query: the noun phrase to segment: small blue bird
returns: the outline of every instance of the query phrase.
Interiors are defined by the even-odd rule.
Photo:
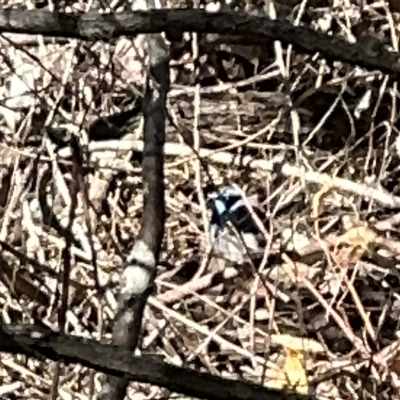
[[[265,240],[255,223],[248,209],[244,203],[240,192],[233,186],[225,186],[218,190],[208,195],[208,204],[211,211],[210,237],[215,253],[235,263],[242,264],[248,259],[248,255],[262,254],[265,246]]]

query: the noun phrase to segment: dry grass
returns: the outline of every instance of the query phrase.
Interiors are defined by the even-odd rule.
[[[155,294],[147,307],[142,351],[159,353],[168,362],[202,369],[228,377],[243,377],[275,388],[291,387],[301,392],[315,391],[321,399],[396,399],[399,394],[398,342],[400,241],[398,235],[400,195],[396,142],[398,135],[398,83],[379,73],[325,61],[317,55],[306,56],[273,42],[262,47],[216,44],[211,37],[188,37],[175,46],[169,109],[171,116],[166,147],[167,229]],[[67,146],[56,147],[49,128],[63,128],[78,135],[89,151],[91,167],[79,192],[70,282],[71,288],[66,330],[74,334],[109,339],[122,260],[138,230],[141,210],[140,125],[117,140],[94,140],[89,125],[99,117],[128,108],[141,91],[142,73],[134,46],[124,38],[114,46],[67,41],[48,43],[41,39],[2,35],[1,40],[1,139],[0,240],[13,248],[3,246],[0,291],[2,318],[7,322],[44,322],[56,330],[64,237],[49,225],[52,212],[64,226],[68,221],[72,177]],[[208,219],[204,196],[209,186],[227,181],[237,183],[248,197],[257,196],[266,210],[263,226],[268,245],[263,260],[239,268],[209,256]],[[366,31],[397,51],[399,24],[384,2],[372,2],[361,11],[360,2],[345,0],[299,2],[279,0],[267,12],[347,38],[363,40]],[[45,398],[52,384],[53,366],[21,357],[1,356],[1,398]],[[59,397],[86,399],[100,387],[96,376],[80,366],[63,367]],[[133,399],[160,398],[161,389],[133,383],[131,393]],[[98,213],[88,211],[86,197],[98,207]],[[92,231],[94,255],[88,237]],[[41,208],[44,200],[48,210]]]

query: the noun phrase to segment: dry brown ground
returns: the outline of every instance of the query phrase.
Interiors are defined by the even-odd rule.
[[[399,226],[400,219],[398,89],[397,82],[380,73],[325,60],[318,55],[306,56],[273,42],[258,47],[219,43],[215,36],[188,36],[174,45],[172,74],[173,86],[170,95],[166,172],[167,229],[155,294],[147,307],[142,351],[161,354],[167,362],[193,367],[230,377],[243,377],[275,388],[291,387],[302,393],[315,390],[320,399],[396,399],[399,393],[398,322],[400,313]],[[83,158],[90,161],[90,168],[82,168],[86,183],[80,182],[74,236],[67,332],[107,340],[114,313],[120,268],[139,226],[142,201],[140,179],[140,113],[116,117],[112,123],[93,124],[97,119],[132,108],[141,90],[142,72],[133,43],[124,37],[111,45],[6,35],[0,37],[1,82],[0,143],[0,240],[4,243],[1,258],[0,310],[5,321],[44,322],[56,330],[65,231],[55,227],[54,216],[64,227],[68,222],[71,183],[78,179],[71,172],[67,134],[78,135],[84,145]],[[239,185],[248,197],[257,196],[265,208],[264,229],[268,245],[263,260],[239,268],[209,256],[208,221],[204,197],[209,187],[228,181]],[[268,13],[352,40],[364,40],[366,46],[384,45],[397,50],[400,26],[397,3],[345,0],[277,0],[266,5]],[[0,374],[0,397],[10,399],[42,399],[49,394],[53,373],[52,365],[2,354]],[[98,386],[97,376],[81,366],[68,366],[63,369],[59,395],[63,399],[87,399]],[[163,390],[135,383],[130,394],[132,399],[159,398]],[[237,6],[252,13],[257,5],[248,3]],[[74,9],[84,9],[85,5],[69,2]],[[98,211],[88,210],[88,197]],[[364,39],[367,32],[376,39]]]

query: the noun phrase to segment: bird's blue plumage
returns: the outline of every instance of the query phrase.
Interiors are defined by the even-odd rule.
[[[216,192],[211,193],[208,197],[209,201],[209,207],[211,212],[210,236],[214,249],[215,253],[236,263],[243,263],[249,254],[262,253],[263,249],[263,238],[250,213],[243,201],[241,194],[234,186],[226,186],[221,188]]]

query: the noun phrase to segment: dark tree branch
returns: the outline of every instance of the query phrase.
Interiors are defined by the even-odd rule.
[[[260,44],[268,38],[281,41],[287,44],[291,43],[302,51],[313,54],[319,52],[328,59],[337,60],[369,69],[378,69],[385,73],[398,75],[400,71],[399,52],[392,53],[378,46],[374,50],[364,43],[351,44],[339,37],[320,33],[306,27],[294,26],[287,21],[271,20],[266,17],[257,17],[235,12],[208,13],[202,10],[182,9],[167,9],[103,15],[93,12],[82,14],[56,14],[43,10],[0,9],[0,32],[9,32],[78,38],[86,40],[102,40],[107,41],[123,35],[130,36],[135,36],[141,33],[156,33],[166,31],[173,34],[187,31],[191,32],[229,34],[242,37],[251,42]]]
[[[169,48],[160,34],[149,34],[144,37],[143,43],[148,64],[144,66],[148,71],[145,94],[142,103],[144,123],[143,130],[143,140],[144,144],[142,166],[143,200],[143,214],[139,233],[122,274],[118,310],[114,323],[113,334],[113,343],[133,353],[139,343],[144,310],[148,296],[152,291],[161,247],[164,234],[165,215],[164,192],[164,154],[166,111],[166,100],[170,85],[169,70]],[[99,400],[124,400],[129,379],[107,376]]]
[[[57,333],[34,326],[0,325],[0,351],[16,354],[24,354],[41,359],[45,357],[55,361],[62,361],[66,363],[79,363],[87,367],[118,377],[124,377],[130,380],[157,385],[185,395],[216,400],[315,400],[314,396],[305,396],[276,391],[249,382],[231,380],[184,368],[173,366],[149,356],[133,357],[130,352],[119,347],[111,345],[101,344],[94,340],[79,338]]]

